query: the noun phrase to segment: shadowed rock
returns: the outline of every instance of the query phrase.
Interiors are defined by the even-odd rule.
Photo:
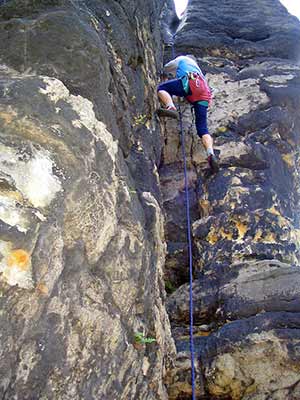
[[[255,0],[250,3],[244,1],[236,2],[232,0],[204,0],[200,2],[196,0],[190,0],[184,19],[176,36],[177,51],[193,51],[200,57],[209,55],[237,61],[254,57],[272,57],[299,60],[300,45],[297,37],[300,33],[299,22],[296,17],[289,15],[279,0]]]

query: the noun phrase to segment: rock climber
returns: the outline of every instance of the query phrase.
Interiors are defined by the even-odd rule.
[[[198,136],[200,137],[207,154],[208,163],[213,173],[219,171],[219,166],[217,158],[214,153],[213,144],[213,140],[207,128],[207,110],[212,98],[211,91],[201,70],[196,61],[195,57],[190,54],[185,56],[179,56],[165,64],[164,69],[164,74],[175,76],[177,78],[162,82],[158,87],[158,96],[164,107],[157,110],[157,115],[164,117],[169,117],[178,119],[179,115],[172,99],[172,96],[184,97],[193,105],[195,113],[195,123]]]

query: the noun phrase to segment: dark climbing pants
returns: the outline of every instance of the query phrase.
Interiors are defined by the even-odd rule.
[[[201,137],[206,134],[209,134],[207,123],[207,108],[209,107],[203,105],[198,102],[193,103],[195,114],[195,123],[197,131],[198,136]],[[162,83],[158,87],[157,91],[163,90],[167,92],[172,96],[184,97],[188,96],[183,87],[182,79],[173,79]]]

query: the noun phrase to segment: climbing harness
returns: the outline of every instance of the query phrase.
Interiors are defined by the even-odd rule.
[[[179,122],[181,137],[181,141],[182,153],[184,164],[185,195],[186,201],[187,232],[188,245],[189,263],[189,319],[190,325],[189,329],[190,339],[191,370],[192,397],[192,400],[196,400],[195,393],[195,379],[194,350],[193,327],[193,287],[192,289],[193,281],[193,268],[192,251],[191,228],[190,208],[190,204],[188,186],[187,165],[185,147],[185,136],[183,127],[182,114],[180,104],[178,106],[179,118]],[[172,40],[172,59],[176,58],[175,57],[174,34]]]

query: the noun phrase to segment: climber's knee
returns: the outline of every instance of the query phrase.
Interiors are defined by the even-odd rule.
[[[198,136],[202,138],[205,135],[209,135],[209,133],[207,125],[207,107],[203,105],[197,104],[194,105],[195,115],[195,123],[197,131]]]
[[[171,96],[175,96],[182,97],[186,96],[186,94],[183,87],[182,81],[179,79],[173,79],[164,82],[158,85],[157,91],[165,91],[171,95]]]
[[[196,121],[196,128],[198,136],[201,138],[206,135],[208,135],[210,136],[207,125],[207,120],[206,118],[202,118],[197,120]]]
[[[206,132],[201,131],[203,132],[198,132],[197,130],[197,135],[201,138],[205,137],[203,136],[211,137],[210,133],[208,131]]]

